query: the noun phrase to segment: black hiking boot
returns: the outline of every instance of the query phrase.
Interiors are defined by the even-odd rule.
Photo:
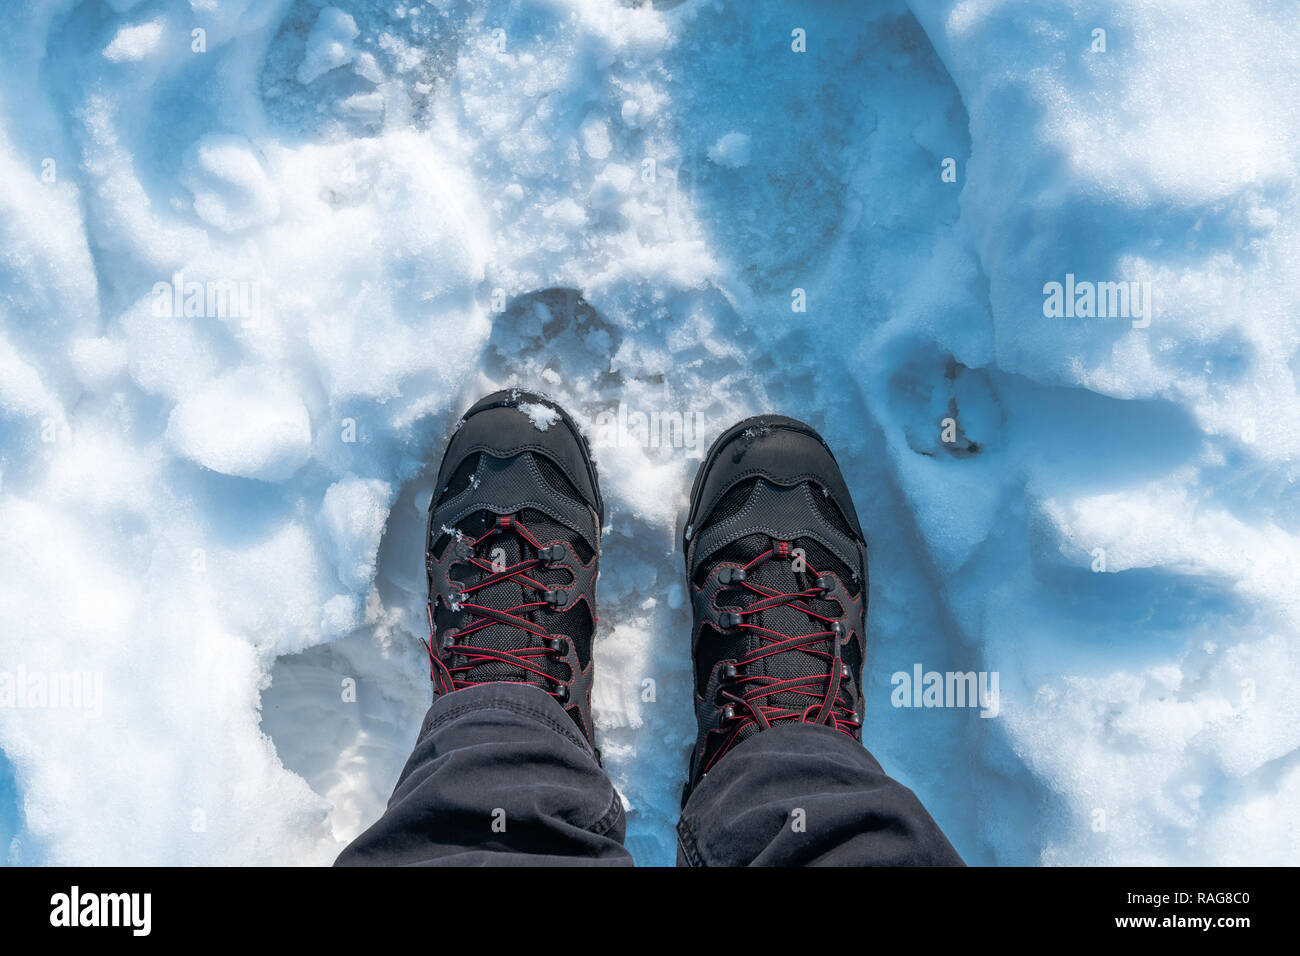
[[[592,647],[597,617],[595,596],[603,507],[587,443],[567,413],[545,398],[514,388],[484,397],[463,415],[446,449],[430,505],[426,561],[429,591],[430,667],[436,695],[488,682],[528,683],[541,688],[563,706],[589,742],[594,742],[591,711]]]
[[[867,575],[865,542],[845,481],[826,443],[810,426],[782,416],[766,415],[745,420],[725,432],[712,446],[697,473],[683,542],[694,613],[692,644],[698,737],[691,761],[686,795],[735,745],[777,724],[822,724],[861,741]]]

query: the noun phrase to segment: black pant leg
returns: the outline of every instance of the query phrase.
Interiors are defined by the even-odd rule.
[[[528,685],[490,682],[437,698],[428,711],[414,750],[401,775],[383,816],[342,852],[334,865],[632,865],[631,857],[623,845],[626,824],[621,798],[599,765],[592,750],[570,718],[546,692]]]
[[[897,865],[962,865],[962,860],[914,794],[889,776],[859,743],[830,727],[779,723],[739,744],[719,761],[689,797],[678,826],[678,864],[702,866]]]

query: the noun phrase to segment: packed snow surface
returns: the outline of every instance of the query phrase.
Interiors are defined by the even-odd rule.
[[[871,545],[866,745],[923,800],[970,863],[1300,863],[1300,400],[1299,20],[1282,0],[1125,0],[619,3],[614,0],[109,0],[37,0],[5,6],[0,48],[0,853],[14,864],[325,863],[380,813],[429,700],[422,564],[423,514],[448,430],[473,400],[498,387],[536,389],[591,433],[606,504],[595,713],[605,763],[628,804],[629,844],[640,863],[668,864],[693,721],[680,532],[690,482],[707,442],[740,417],[770,410],[805,419],[825,433],[846,472]],[[997,707],[933,706],[904,682],[927,673],[996,676]]]

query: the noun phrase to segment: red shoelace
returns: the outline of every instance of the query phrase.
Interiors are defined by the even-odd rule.
[[[563,703],[567,698],[574,675],[563,681],[537,665],[549,658],[565,659],[570,640],[562,635],[551,635],[540,625],[522,615],[552,605],[557,592],[553,586],[538,581],[528,573],[540,567],[559,567],[547,557],[547,548],[514,515],[498,516],[493,526],[476,539],[457,538],[449,547],[468,541],[469,549],[464,561],[486,573],[478,581],[463,586],[460,603],[452,607],[470,613],[469,625],[444,635],[438,654],[434,649],[436,639],[433,609],[429,607],[430,638],[429,647],[431,675],[445,694],[488,681],[471,679],[470,674],[475,668],[490,662],[500,662],[543,679],[542,687]],[[512,530],[541,554],[505,567],[498,566],[476,553],[479,546],[489,539]],[[513,650],[498,650],[466,644],[464,640],[479,631],[497,624],[513,627],[542,640],[542,646],[526,646]],[[474,602],[474,594],[506,580],[523,585],[525,596],[531,591],[541,594],[541,600],[529,600],[508,609],[498,609]],[[495,682],[540,684],[526,679]],[[453,661],[450,665],[443,660],[444,656]]]
[[[763,731],[778,721],[824,724],[851,736],[861,724],[860,717],[839,693],[848,672],[841,655],[841,647],[848,634],[843,622],[815,611],[805,602],[822,597],[827,589],[819,585],[789,594],[748,580],[749,573],[769,561],[790,559],[790,543],[780,542],[745,565],[743,578],[727,582],[752,592],[758,600],[730,611],[732,625],[761,636],[763,643],[734,663],[718,696],[727,701],[724,725],[731,723],[730,734],[701,771],[706,773],[731,747],[746,729],[756,724]],[[811,655],[826,662],[827,671],[786,679],[742,673],[747,666],[769,657],[792,652]],[[806,614],[821,629],[791,637],[745,619],[784,605]],[[780,693],[809,697],[808,705],[801,709],[773,705],[767,701]],[[810,564],[806,569],[815,581],[823,578]]]

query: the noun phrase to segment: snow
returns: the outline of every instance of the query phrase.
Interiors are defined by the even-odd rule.
[[[180,182],[194,195],[194,212],[206,223],[228,233],[274,222],[280,216],[278,192],[270,181],[250,142],[239,136],[206,135],[200,138],[183,156]]]
[[[341,584],[352,592],[360,592],[367,589],[375,570],[375,558],[393,495],[391,487],[385,482],[351,477],[336,482],[325,490],[321,511],[321,518],[327,541],[330,545]]]
[[[996,0],[891,0],[849,21],[831,4],[541,2],[219,2],[203,5],[204,53],[193,50],[191,17],[115,0],[90,19],[70,0],[7,8],[0,54],[0,660],[4,673],[100,675],[102,709],[0,707],[0,856],[14,863],[326,863],[381,811],[428,703],[422,546],[425,510],[448,429],[471,402],[499,386],[543,391],[591,434],[606,505],[595,698],[599,745],[629,808],[629,844],[641,863],[671,864],[681,779],[691,741],[689,615],[676,545],[702,444],[748,414],[775,410],[808,420],[828,437],[852,487],[872,550],[866,741],[885,767],[916,791],[971,863],[1294,863],[1300,860],[1300,597],[1297,192],[1300,28],[1286,3],[1043,0],[1032,11]],[[891,707],[891,674],[996,671],[999,711]],[[1044,286],[1070,275],[1090,283],[1150,283],[1152,320],[1044,315]],[[578,288],[593,310],[554,298],[559,319],[524,293]],[[679,433],[606,426],[637,415],[689,424]]]
[[[729,132],[720,138],[707,152],[708,158],[716,164],[732,169],[737,169],[749,164],[751,156],[751,140],[746,134],[738,132]]]
[[[307,39],[305,55],[297,71],[297,77],[300,84],[307,85],[325,73],[351,63],[356,55],[352,44],[360,32],[352,16],[335,7],[328,7],[320,11]]]
[[[244,368],[211,380],[175,405],[168,419],[165,436],[176,454],[222,474],[275,482],[287,480],[310,459],[312,438],[310,416],[297,391],[286,382],[262,376],[252,369]]]
[[[124,26],[117,32],[112,41],[104,50],[103,56],[112,62],[138,61],[143,59],[156,49],[165,34],[166,25],[162,18],[132,26]]]
[[[534,403],[520,403],[519,408],[529,419],[537,430],[544,432],[555,422],[560,419],[560,415],[556,408],[541,402]]]

